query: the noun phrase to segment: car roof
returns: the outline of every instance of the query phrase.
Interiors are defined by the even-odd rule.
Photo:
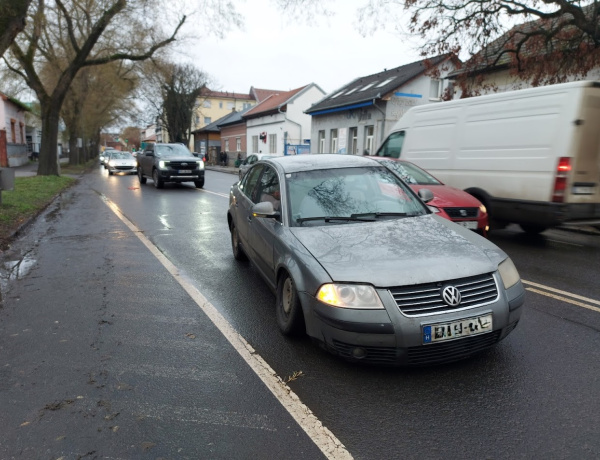
[[[285,173],[290,173],[313,170],[338,168],[357,167],[377,167],[379,164],[370,159],[359,156],[340,154],[300,154],[298,155],[280,156],[263,160],[264,162],[276,164]]]

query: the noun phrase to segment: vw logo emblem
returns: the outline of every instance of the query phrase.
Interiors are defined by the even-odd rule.
[[[458,306],[461,302],[461,296],[460,292],[456,287],[452,286],[448,286],[443,289],[442,293],[442,297],[446,304],[454,307]]]

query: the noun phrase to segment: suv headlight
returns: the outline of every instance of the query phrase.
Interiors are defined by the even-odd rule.
[[[162,169],[166,169],[166,162],[164,160],[160,160],[159,163],[159,168]]]
[[[498,265],[498,270],[500,275],[502,279],[505,289],[509,288],[516,284],[520,279],[518,272],[514,264],[510,258],[508,258]]]
[[[335,284],[330,283],[321,286],[317,293],[317,299],[325,303],[336,307],[356,309],[382,309],[384,308],[378,295],[373,286],[369,285]]]
[[[200,161],[197,161],[198,169],[204,169],[204,163],[201,159]]]

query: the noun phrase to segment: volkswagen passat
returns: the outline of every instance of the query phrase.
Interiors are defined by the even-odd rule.
[[[346,359],[372,363],[422,365],[462,359],[489,348],[507,336],[517,326],[524,299],[524,289],[514,264],[502,250],[481,236],[432,213],[419,196],[426,201],[434,197],[429,190],[421,190],[418,196],[397,176],[382,165],[368,158],[345,155],[316,154],[273,158],[257,162],[231,190],[227,216],[234,259],[251,261],[276,295],[276,317],[281,332],[286,335],[306,333],[332,352]]]

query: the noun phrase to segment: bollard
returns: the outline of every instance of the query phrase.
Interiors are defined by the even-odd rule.
[[[2,199],[1,194],[3,190],[10,191],[14,190],[14,182],[15,174],[13,169],[7,168],[0,168],[0,206],[2,203]]]

